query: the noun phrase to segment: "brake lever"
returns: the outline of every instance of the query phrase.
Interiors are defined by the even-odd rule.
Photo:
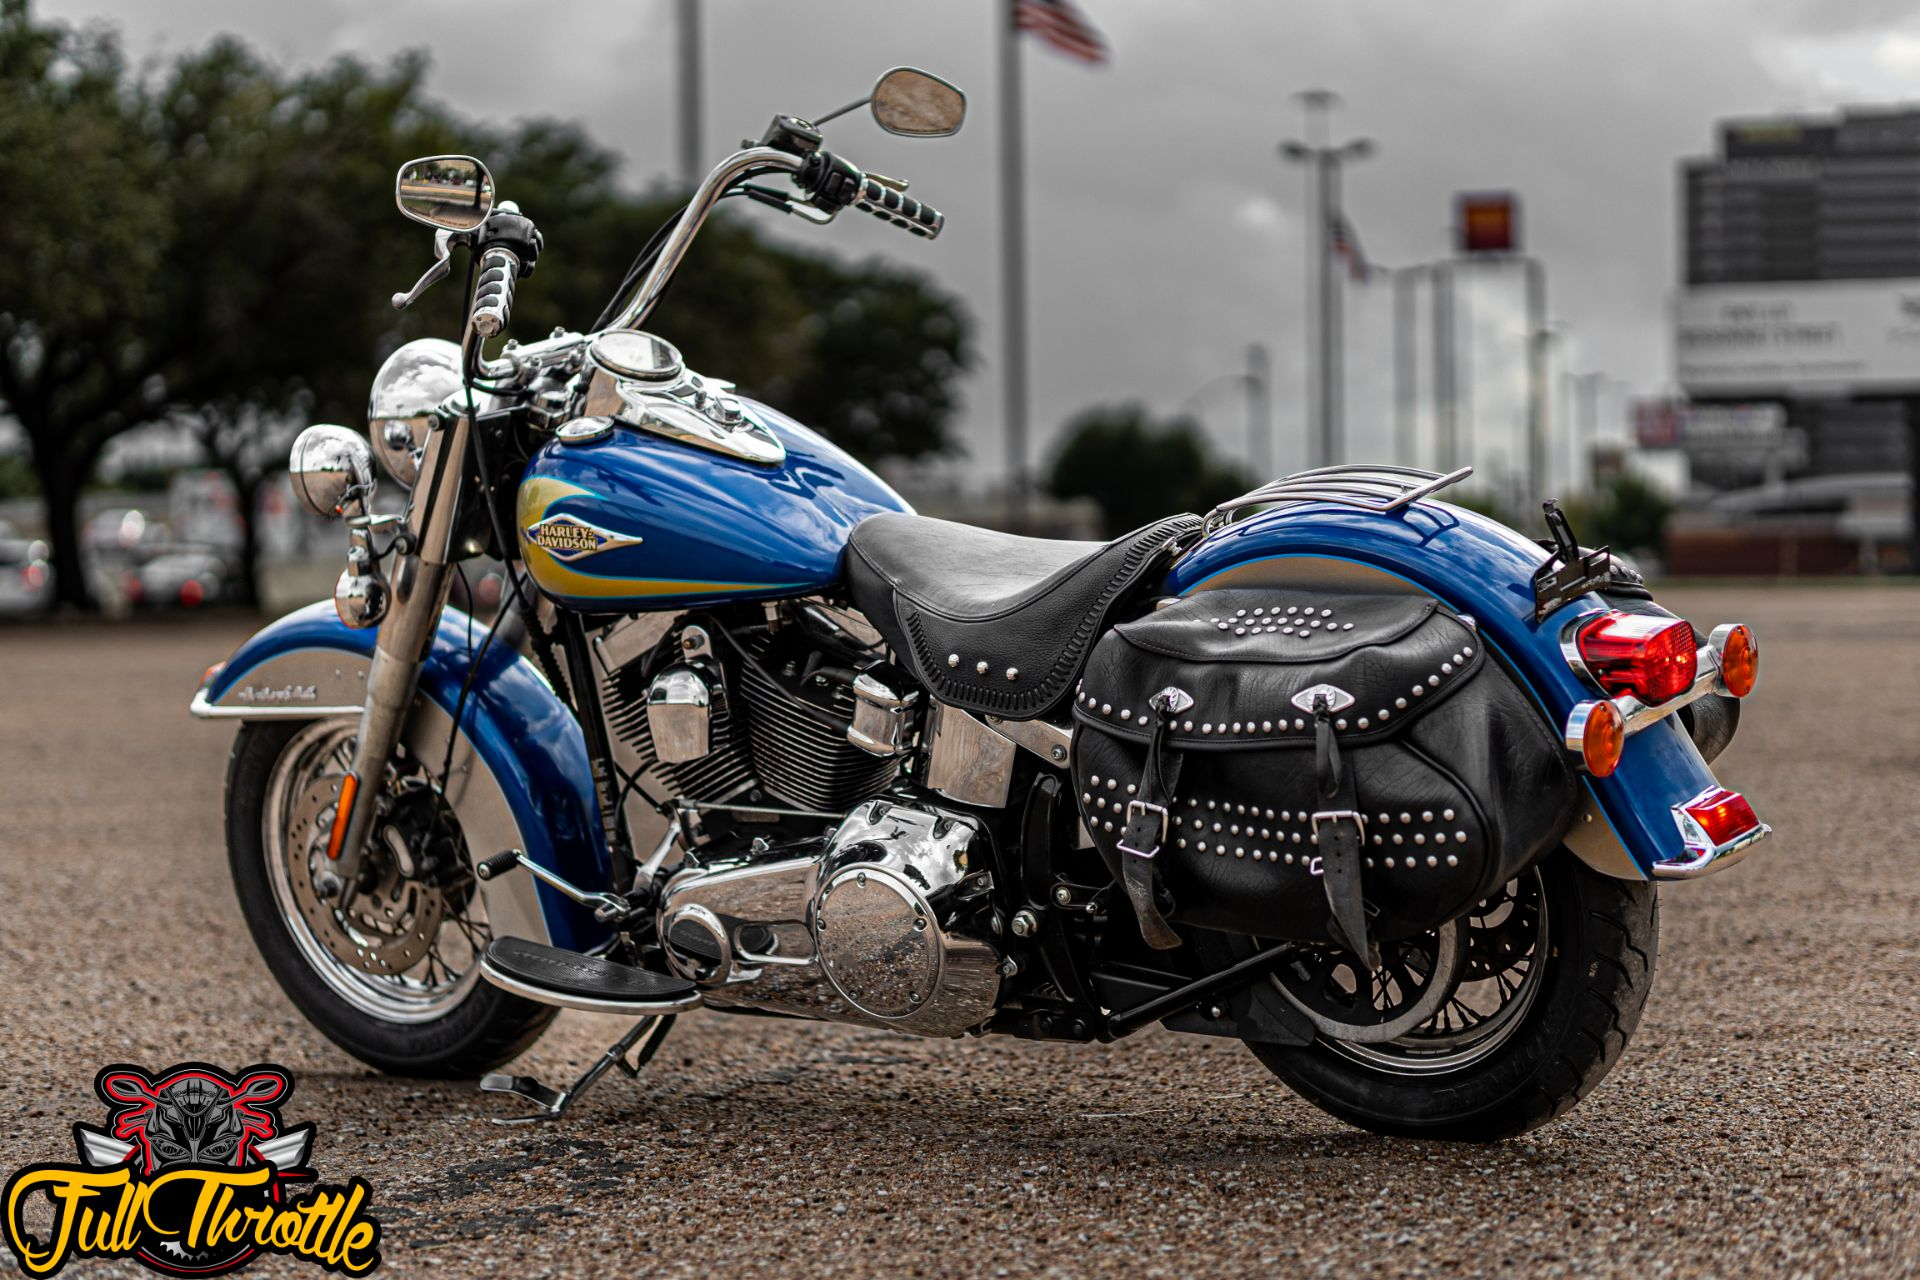
[[[391,306],[397,311],[405,310],[420,298],[425,292],[445,278],[450,273],[451,233],[444,229],[436,231],[434,240],[436,260],[407,293],[394,293],[390,298]]]
[[[825,211],[809,203],[794,200],[784,192],[751,183],[741,183],[735,188],[756,202],[789,214],[797,215],[817,225],[825,225],[833,220],[837,212]]]

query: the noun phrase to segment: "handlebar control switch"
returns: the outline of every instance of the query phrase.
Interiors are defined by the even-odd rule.
[[[860,171],[849,162],[824,149],[809,154],[795,180],[796,184],[807,192],[816,206],[835,212],[858,199],[866,180]]]

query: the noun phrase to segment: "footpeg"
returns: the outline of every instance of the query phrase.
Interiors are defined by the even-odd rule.
[[[517,938],[499,938],[490,943],[481,962],[481,977],[498,987],[536,1002],[561,1007],[644,1016],[676,1013],[699,1006],[702,1000],[692,982],[592,956]]]
[[[530,1076],[517,1076],[504,1073],[489,1073],[478,1083],[481,1091],[514,1095],[532,1104],[536,1109],[528,1115],[493,1118],[493,1123],[504,1125],[528,1124],[558,1119],[612,1067],[634,1079],[672,1023],[672,1016],[642,1018],[567,1088],[557,1090]]]

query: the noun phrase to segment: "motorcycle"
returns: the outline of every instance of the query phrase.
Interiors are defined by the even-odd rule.
[[[1769,830],[1711,771],[1759,671],[1754,633],[1736,622],[1702,633],[1656,604],[1638,574],[1607,551],[1582,548],[1551,501],[1543,543],[1434,496],[1471,473],[1337,465],[1277,479],[1203,516],[1176,514],[1105,545],[1021,537],[918,516],[882,480],[819,434],[685,362],[643,325],[717,202],[735,196],[824,225],[850,207],[930,240],[944,215],[826,146],[821,124],[862,107],[898,136],[950,136],[963,123],[964,95],[928,72],[896,68],[863,99],[817,120],[777,115],[759,142],[725,158],[636,261],[592,330],[506,342],[515,289],[544,251],[539,230],[471,156],[428,156],[398,170],[399,211],[435,229],[435,264],[394,306],[408,306],[468,254],[469,302],[460,341],[410,341],[378,371],[365,436],[335,424],[307,428],[289,458],[300,501],[345,525],[349,548],[333,597],[273,622],[206,674],[192,713],[239,722],[225,794],[231,875],[259,952],[298,1009],[346,1051],[388,1073],[468,1078],[525,1101],[528,1120],[557,1118],[609,1069],[637,1073],[684,1010],[860,1023],[910,1034],[1111,1042],[1151,1026],[1242,1041],[1281,1081],[1337,1117],[1380,1133],[1487,1141],[1545,1124],[1592,1090],[1623,1053],[1654,976],[1657,884],[1732,866]],[[623,1014],[633,1027],[565,1088],[492,1071],[534,1042],[561,1007]],[[487,626],[446,604],[460,562],[483,555],[505,564],[505,604]],[[401,516],[374,512],[375,466],[411,495]]]

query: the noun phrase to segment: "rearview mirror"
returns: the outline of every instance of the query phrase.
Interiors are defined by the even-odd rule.
[[[930,73],[914,68],[894,68],[882,75],[876,84],[870,102],[873,117],[882,129],[898,135],[922,137],[949,136],[958,132],[965,118],[965,96],[956,86]]]
[[[478,159],[466,156],[443,155],[412,160],[401,167],[396,178],[396,202],[401,212],[410,219],[452,232],[475,230],[485,221],[494,203],[494,185],[489,171]]]

